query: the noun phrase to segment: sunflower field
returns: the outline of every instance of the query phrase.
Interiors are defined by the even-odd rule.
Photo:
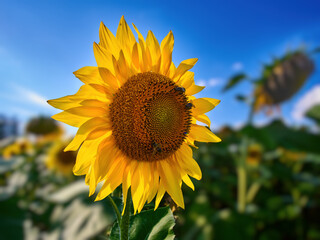
[[[283,104],[292,99],[308,82],[317,69],[317,63],[314,56],[320,52],[319,48],[298,47],[264,65],[258,77],[252,77],[250,73],[238,71],[224,82],[218,99],[208,93],[205,97],[200,97],[206,90],[196,79],[197,69],[192,70],[198,59],[188,58],[175,65],[173,57],[174,37],[171,30],[159,42],[151,30],[144,36],[134,24],[130,28],[123,15],[114,34],[102,21],[99,28],[99,41],[93,43],[93,54],[97,66],[83,66],[73,73],[82,84],[75,93],[67,93],[45,102],[45,107],[60,109],[53,117],[43,114],[29,118],[19,135],[16,122],[9,123],[0,115],[0,240],[24,239],[29,240],[174,240],[221,240],[316,240],[320,238],[320,103],[314,104],[302,115],[309,121],[299,125],[289,122],[281,111]],[[215,128],[215,119],[209,117],[232,92],[238,91],[232,99],[248,113],[247,120],[241,124],[225,124]],[[257,116],[263,116],[264,124],[257,124]],[[249,91],[243,91],[242,84],[247,84]],[[40,97],[27,92],[38,101]],[[75,128],[71,132],[67,125]],[[13,129],[8,135],[9,127]]]

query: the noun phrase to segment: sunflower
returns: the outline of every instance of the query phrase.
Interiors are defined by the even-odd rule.
[[[117,30],[116,36],[101,23],[99,32],[100,44],[94,43],[93,48],[98,67],[84,67],[74,73],[84,84],[76,94],[48,101],[49,104],[64,111],[53,116],[54,119],[79,128],[78,132],[72,142],[66,147],[65,151],[74,151],[80,148],[73,171],[75,175],[86,175],[86,182],[89,186],[89,195],[94,194],[98,182],[105,181],[95,200],[101,200],[113,192],[115,188],[122,184],[124,205],[130,186],[135,213],[141,211],[145,203],[152,201],[156,196],[155,205],[156,209],[166,191],[178,206],[184,208],[184,203],[181,187],[182,182],[194,190],[190,176],[198,180],[203,176],[197,163],[193,158],[193,153],[190,146],[194,146],[194,141],[207,142],[217,142],[222,141],[206,127],[197,125],[197,120],[210,126],[210,119],[204,114],[213,109],[220,101],[215,99],[207,98],[196,99],[193,95],[205,88],[194,84],[194,73],[189,71],[197,62],[195,58],[182,61],[177,68],[172,61],[172,54],[174,42],[174,38],[171,30],[159,45],[153,33],[149,30],[146,41],[134,24],[133,26],[138,36],[138,43],[123,16]]]
[[[280,59],[276,59],[273,64],[266,66],[263,71],[262,78],[258,82],[257,86],[254,93],[256,100],[254,106],[255,112],[265,108],[271,110],[272,106],[278,105],[290,99],[294,94],[300,90],[308,78],[314,71],[314,63],[310,57],[307,54],[300,50],[296,50],[298,51],[288,53]]]
[[[252,144],[250,145],[249,145],[248,149],[246,162],[248,166],[255,167],[257,167],[261,161],[263,152],[262,146],[259,144]]]
[[[56,140],[53,144],[49,150],[46,160],[46,166],[50,169],[54,171],[59,172],[63,175],[67,176],[72,174],[72,170],[74,166],[76,159],[76,152],[65,152],[64,150],[66,147],[70,142],[71,141]]]
[[[16,156],[22,154],[29,154],[33,152],[33,146],[31,142],[27,139],[26,138],[22,138],[15,141],[15,142],[7,146],[3,149],[2,155],[5,160],[9,160],[12,156]]]

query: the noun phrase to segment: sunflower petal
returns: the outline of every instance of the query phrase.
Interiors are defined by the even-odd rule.
[[[193,99],[192,103],[194,106],[194,108],[192,110],[192,115],[194,116],[201,115],[212,110],[216,106],[219,104],[220,100],[213,99],[207,98],[199,98],[194,100]]]
[[[64,112],[67,112],[76,115],[84,117],[103,117],[107,116],[107,112],[108,113],[106,109],[98,107],[94,107],[80,106],[81,107],[76,107],[69,109]]]
[[[195,119],[203,123],[205,123],[210,129],[211,122],[209,118],[209,117],[204,114],[200,115],[194,116]]]
[[[64,111],[63,112],[53,115],[52,118],[56,120],[67,124],[71,126],[78,127],[79,127],[85,122],[90,119],[88,117],[78,116],[80,115],[75,115],[71,113]]]
[[[202,173],[200,168],[198,164],[193,158],[192,150],[191,149],[188,145],[184,144],[183,143],[181,147],[177,152],[177,159],[181,160],[180,161],[181,167],[185,170],[188,175],[198,180],[200,180],[202,177]]]
[[[162,180],[166,190],[170,195],[177,205],[183,208],[184,208],[184,202],[182,192],[180,186],[181,179],[177,177],[177,175],[173,169],[173,168],[177,167],[177,165],[171,166],[173,165],[169,164],[167,160],[163,160],[158,162],[158,166],[160,171],[160,177]]]
[[[152,69],[154,72],[158,72],[160,67],[159,63],[160,63],[161,52],[158,40],[155,38],[154,34],[150,31],[149,30],[146,40],[146,44],[150,52],[152,63]]]
[[[191,180],[187,174],[185,174],[182,178],[183,182],[194,191],[195,187],[194,189],[194,185]]]
[[[200,92],[201,91],[206,87],[202,86],[198,86],[194,84],[191,85],[191,86],[186,89],[186,95],[191,96],[191,95],[195,95],[195,94]]]
[[[93,118],[89,120],[82,125],[80,127],[76,135],[66,148],[65,147],[64,151],[76,151],[80,146],[85,139],[86,139],[90,132],[99,127],[105,125],[111,127],[109,123],[104,119],[100,118]]]
[[[104,48],[108,50],[113,55],[118,58],[119,52],[120,52],[120,48],[119,46],[116,38],[110,30],[101,22],[99,32],[100,43],[99,44]]]
[[[191,58],[193,59],[188,59],[181,62],[176,70],[175,74],[173,78],[173,80],[177,82],[177,81],[181,79],[179,78],[194,66],[198,60],[197,58]]]
[[[174,39],[172,31],[170,31],[166,37],[165,37],[161,43],[161,60],[160,73],[164,75],[167,75],[167,73],[169,70],[172,60],[172,54],[174,43]]]
[[[200,126],[193,124],[191,124],[191,126],[189,136],[195,140],[201,142],[220,142],[221,140],[221,139],[211,132],[208,128],[204,126]]]

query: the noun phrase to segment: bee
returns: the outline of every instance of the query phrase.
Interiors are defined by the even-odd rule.
[[[183,87],[175,87],[174,89],[175,91],[184,93],[185,92],[185,88]]]
[[[162,151],[161,145],[156,143],[154,143],[152,144],[153,148],[153,155],[155,155],[157,153],[161,153]]]
[[[187,103],[186,106],[187,109],[190,109],[195,106],[191,103]]]

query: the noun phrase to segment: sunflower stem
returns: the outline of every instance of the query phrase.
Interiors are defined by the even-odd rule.
[[[131,193],[128,191],[126,202],[126,206],[121,220],[120,229],[120,236],[121,240],[128,240],[129,230],[130,217],[131,205]]]
[[[108,195],[108,198],[116,214],[117,219],[119,226],[121,222],[121,216],[117,206],[114,201],[110,195]]]

